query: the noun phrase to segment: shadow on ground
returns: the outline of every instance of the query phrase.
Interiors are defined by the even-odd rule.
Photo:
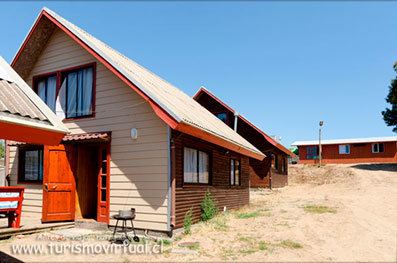
[[[22,263],[24,262],[11,256],[1,251],[0,252],[0,262],[3,263]]]
[[[370,170],[377,171],[375,170],[382,171],[393,171],[397,172],[397,163],[378,163],[376,164],[363,164],[353,165],[352,167],[354,168],[366,170]]]

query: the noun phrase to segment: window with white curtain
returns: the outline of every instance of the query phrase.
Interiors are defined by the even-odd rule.
[[[184,147],[184,183],[203,184],[209,184],[209,154],[205,152],[195,149],[187,147]]]
[[[350,154],[350,145],[339,145],[339,154]]]
[[[94,95],[94,70],[95,66],[83,66],[77,69],[71,69],[62,70],[47,76],[35,78],[35,89],[40,98],[55,112],[59,119],[77,118],[93,115]],[[61,81],[57,83],[58,78]]]
[[[20,148],[18,158],[19,163],[18,176],[20,182],[41,182],[43,179],[43,147],[36,147]]]
[[[46,103],[49,108],[55,112],[56,91],[57,91],[56,79],[57,79],[56,75],[50,75],[52,76],[43,77],[37,80],[37,84],[36,89],[37,89],[37,93],[42,100]]]
[[[63,74],[63,78],[61,87],[65,87],[65,98],[59,98],[64,101],[59,104],[63,104],[65,108],[64,110],[66,118],[72,118],[88,116],[92,115],[93,101],[93,68],[89,67],[69,72]]]
[[[231,159],[230,162],[230,183],[233,187],[234,186],[240,185],[240,175],[241,171],[240,164],[240,160],[235,159]]]

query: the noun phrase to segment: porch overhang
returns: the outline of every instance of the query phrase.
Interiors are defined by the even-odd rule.
[[[63,136],[57,141],[65,144],[68,143],[99,143],[110,142],[111,140],[111,132],[95,132],[93,133],[69,134],[70,135]],[[15,142],[9,142],[8,145],[11,146],[25,145],[27,143],[18,141],[13,141]],[[33,144],[41,144],[43,143],[38,143],[30,142]],[[20,140],[19,136],[16,140]],[[57,145],[60,143],[57,143],[53,145]]]

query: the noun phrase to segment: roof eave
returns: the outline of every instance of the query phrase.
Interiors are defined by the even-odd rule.
[[[219,137],[213,134],[203,130],[182,121],[175,129],[176,130],[184,133],[204,140],[214,144],[241,154],[258,160],[263,160],[266,156],[258,150],[248,149],[244,147],[238,145],[225,139]]]

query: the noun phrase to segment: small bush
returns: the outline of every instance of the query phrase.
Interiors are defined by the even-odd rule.
[[[218,207],[217,209],[216,206],[217,202],[212,197],[209,189],[207,189],[207,193],[204,195],[204,199],[201,205],[202,212],[201,217],[203,221],[207,221],[213,218],[217,215],[218,211]]]
[[[281,244],[283,247],[290,248],[301,248],[304,247],[300,244],[296,242],[294,242],[290,240],[285,240],[281,242]]]
[[[314,213],[336,213],[336,210],[328,207],[326,206],[321,206],[309,205],[302,208],[307,212]]]
[[[192,208],[191,208],[185,213],[184,224],[184,232],[185,234],[189,234],[191,233],[192,217]]]

